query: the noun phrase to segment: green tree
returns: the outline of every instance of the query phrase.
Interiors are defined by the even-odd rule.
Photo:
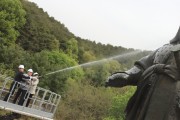
[[[30,66],[32,59],[32,58],[30,54],[23,50],[20,46],[16,45],[13,45],[9,46],[4,46],[0,48],[0,63],[5,65],[6,66],[6,70],[7,69],[17,70],[17,68],[19,64],[23,64],[28,67],[31,67],[31,64]]]
[[[40,74],[44,76],[42,80],[41,81],[40,86],[44,87],[58,93],[59,93],[66,90],[65,89],[66,80],[70,78],[75,79],[81,79],[83,75],[84,74],[82,69],[81,68],[77,68],[72,70],[66,70],[62,71],[52,74],[46,76],[47,73],[51,73],[52,72],[57,71],[74,66],[78,65],[76,61],[66,54],[62,53],[64,52],[54,51],[41,51],[40,53],[36,53],[34,56],[34,61],[33,59],[32,65],[35,71],[39,72]]]
[[[72,38],[68,41],[67,40],[66,46],[65,53],[69,54],[68,55],[76,60],[78,59],[78,44],[76,39]]]
[[[91,51],[85,51],[83,55],[83,58],[82,58],[84,62],[88,62],[96,60],[96,58],[93,52]]]
[[[10,46],[8,45],[14,44],[16,40],[19,35],[19,31],[21,27],[25,24],[25,12],[22,6],[20,1],[18,0],[1,0],[0,3],[0,35],[0,44],[3,45]]]
[[[115,60],[110,60],[112,61],[108,61],[104,63],[100,63],[87,68],[84,68],[85,72],[85,77],[92,85],[97,86],[104,86],[105,81],[109,75],[110,75],[115,72],[119,71],[123,71],[123,67],[122,66],[119,62]]]
[[[57,21],[52,17],[48,17],[50,16],[45,12],[44,12],[42,8],[37,8],[39,7],[35,4],[28,1],[22,0],[23,7],[26,11],[26,19],[27,21],[23,28],[20,32],[20,37],[18,37],[17,43],[19,44],[26,50],[35,52],[39,52],[43,50],[59,50],[59,49],[63,51],[63,47],[64,45],[63,43],[67,44],[67,41],[74,37],[74,35],[68,31],[68,30],[64,25]]]
[[[89,85],[89,83],[84,81],[78,81],[70,79],[67,82],[68,88],[65,95],[63,97],[60,105],[59,106],[57,113],[55,116],[56,119],[69,120],[101,120],[107,116],[108,114],[109,109],[111,106],[112,97],[115,95],[110,91],[109,90],[102,87],[99,87],[99,88]]]
[[[111,109],[110,107],[108,114],[109,112],[108,117],[107,117],[103,120],[123,120],[125,119],[125,115],[124,111],[126,107],[128,101],[131,96],[132,96],[136,89],[136,87],[123,87],[125,88],[121,88],[118,92],[116,92],[117,95],[112,98],[112,104]]]

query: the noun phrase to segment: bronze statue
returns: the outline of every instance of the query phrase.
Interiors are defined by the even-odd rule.
[[[171,40],[170,43],[165,45],[153,52],[147,56],[135,62],[134,67],[127,71],[123,72],[118,72],[113,74],[108,78],[106,82],[106,86],[115,87],[121,87],[129,85],[137,86],[137,89],[133,96],[129,100],[125,110],[126,120],[180,120],[180,27],[174,39]]]

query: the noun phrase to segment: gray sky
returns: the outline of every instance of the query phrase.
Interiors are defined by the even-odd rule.
[[[87,39],[105,44],[110,44],[116,46],[122,46],[128,48],[132,48],[146,50],[154,50],[163,45],[169,42],[175,35],[180,25],[180,0],[29,0],[36,3],[40,7],[47,11],[49,15],[54,17],[54,18],[62,23],[73,33],[77,36],[82,38]]]

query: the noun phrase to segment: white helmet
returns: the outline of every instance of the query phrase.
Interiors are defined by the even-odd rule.
[[[33,75],[34,76],[38,76],[39,75],[36,71]]]
[[[24,65],[19,65],[18,69],[19,68],[20,69],[24,69]]]
[[[28,69],[28,72],[32,72],[33,74],[33,70],[32,69]]]

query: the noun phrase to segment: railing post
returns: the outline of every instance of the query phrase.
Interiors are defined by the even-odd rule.
[[[39,106],[40,110],[44,101],[44,99],[46,95],[48,90],[43,90],[45,91],[41,100],[41,102]]]
[[[51,104],[50,112],[54,113],[52,111],[52,109],[55,103],[57,98],[57,94],[53,93],[55,95],[54,99]]]
[[[33,99],[32,108],[36,100],[39,93],[39,89],[40,89],[38,86],[37,91],[35,94],[35,99]]]
[[[56,104],[55,108],[53,112],[53,117],[55,113],[60,101],[61,97],[62,96],[58,95],[58,100]]]
[[[4,91],[6,91],[4,89],[7,83],[10,78],[8,80],[6,77],[2,87],[0,94],[0,98],[3,92]]]
[[[27,90],[25,95],[24,98],[25,102],[24,100],[23,106],[26,107],[27,102],[29,98],[30,94],[29,89],[30,91],[30,85],[28,85],[28,90]]]
[[[52,97],[52,95],[53,97],[52,92],[49,91],[50,95],[50,96],[46,105],[45,109],[47,110],[47,108],[51,103]]]
[[[12,81],[14,82],[13,85],[13,86],[9,94],[7,101],[8,102],[11,96],[13,91],[14,91],[16,84],[18,84],[17,81]]]
[[[51,94],[48,100],[49,103],[52,99],[52,95],[53,97],[52,92],[50,92]]]

